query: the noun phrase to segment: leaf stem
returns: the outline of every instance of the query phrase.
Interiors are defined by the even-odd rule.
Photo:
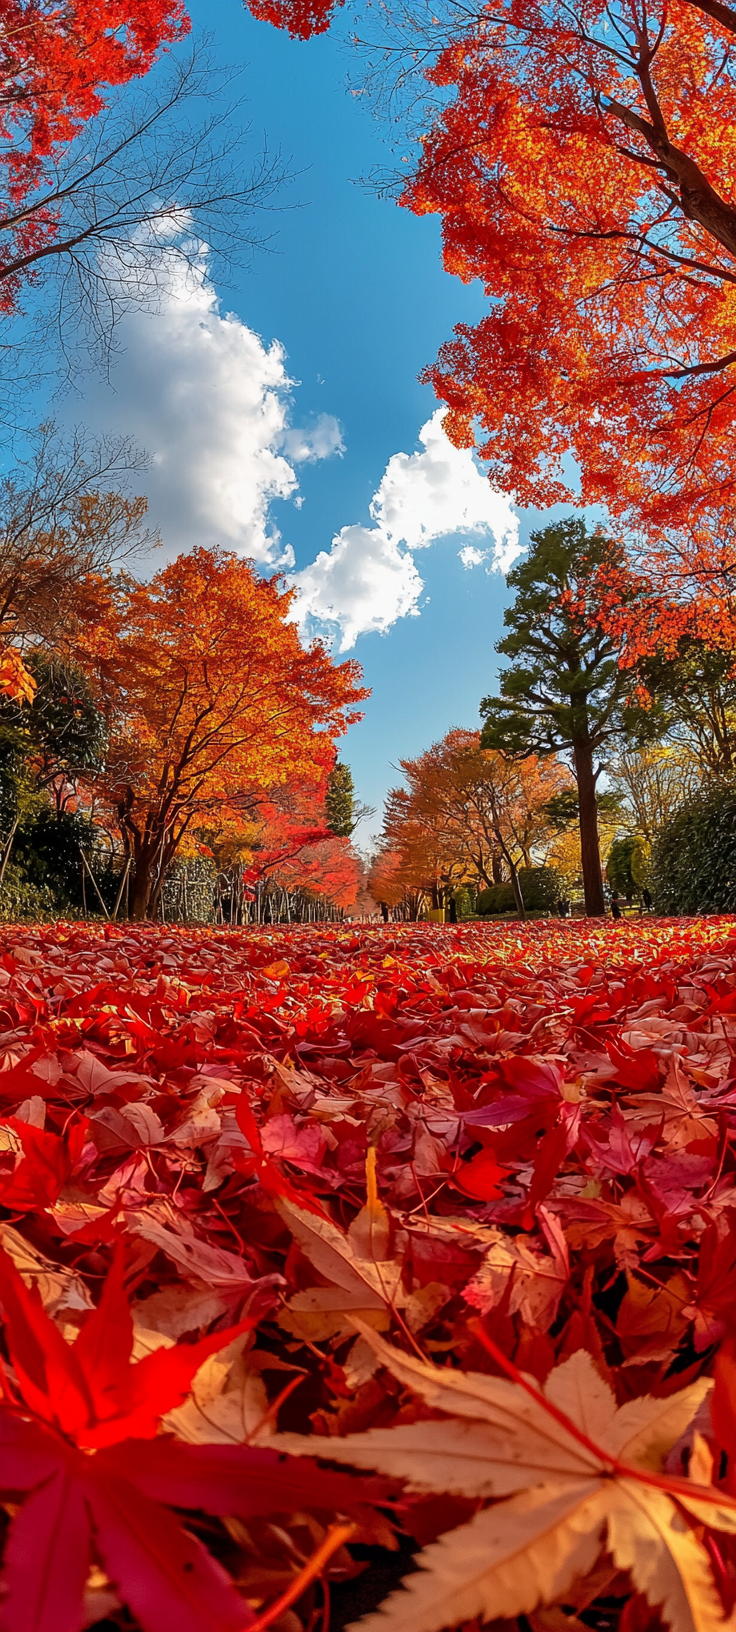
[[[290,1608],[293,1603],[301,1597],[306,1588],[320,1573],[334,1553],[356,1533],[356,1526],[352,1523],[338,1523],[330,1527],[324,1540],[284,1592],[254,1621],[244,1628],[242,1632],[262,1632]]]

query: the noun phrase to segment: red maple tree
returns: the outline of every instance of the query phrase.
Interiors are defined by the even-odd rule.
[[[123,84],[149,71],[159,49],[186,34],[190,26],[182,0],[61,0],[57,4],[25,0],[0,0],[0,133],[11,149],[2,156],[11,180],[12,196],[19,198],[38,177],[41,161],[75,136],[83,124],[104,106],[106,88]]]
[[[544,505],[567,499],[599,502],[647,535],[647,570],[669,590],[669,600],[694,593],[706,601],[733,568],[728,535],[736,478],[732,449],[736,422],[736,208],[733,197],[736,10],[718,0],[690,0],[605,6],[594,0],[540,6],[537,0],[502,0],[501,4],[420,14],[389,7],[388,72],[412,90],[412,120],[423,131],[419,155],[401,196],[406,208],[441,216],[446,269],[465,281],[480,280],[489,302],[478,324],[460,324],[425,375],[449,409],[444,428],[459,446],[478,446],[493,481],[524,504]],[[302,0],[262,11],[298,33],[307,25]],[[332,7],[321,4],[315,30],[325,27]]]
[[[2,283],[1,311],[12,311],[17,300],[24,271],[57,236],[64,189],[48,206],[38,191],[51,176],[61,154],[89,120],[105,108],[107,91],[148,73],[160,49],[187,34],[190,25],[182,0],[39,0],[0,0],[0,279]]]

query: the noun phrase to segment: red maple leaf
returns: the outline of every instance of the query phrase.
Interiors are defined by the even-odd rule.
[[[23,1150],[23,1155],[13,1170],[0,1176],[0,1200],[5,1208],[27,1211],[53,1206],[81,1155],[86,1141],[89,1124],[86,1118],[76,1118],[62,1136],[43,1130],[12,1117],[3,1123]]]
[[[0,1618],[1,1632],[79,1632],[84,1622],[83,1598],[93,1547],[122,1598],[148,1632],[241,1632],[254,1618],[225,1571],[168,1506],[242,1517],[316,1506],[367,1517],[365,1504],[382,1495],[377,1484],[321,1471],[315,1463],[294,1463],[268,1450],[243,1446],[189,1445],[157,1432],[161,1416],[186,1399],[194,1375],[204,1360],[253,1323],[247,1320],[193,1344],[163,1348],[132,1365],[133,1322],[123,1287],[123,1253],[119,1248],[96,1308],[71,1346],[24,1283],[8,1256],[0,1249],[0,1287],[6,1342],[15,1376],[5,1380],[0,1405],[0,1476],[4,1496],[25,1498],[11,1524],[5,1549],[4,1596]]]

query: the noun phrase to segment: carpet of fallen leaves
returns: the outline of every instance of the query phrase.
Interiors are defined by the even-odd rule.
[[[466,1626],[520,1614],[539,1632],[670,1624],[699,1631],[733,1623],[736,1492],[727,1453],[736,1451],[732,1335],[736,1323],[736,920],[466,926],[199,931],[131,926],[5,926],[0,933],[0,1279],[4,1355],[0,1377],[0,1516],[6,1533],[1,1632],[78,1632],[84,1624],[162,1632],[230,1632],[272,1625],[276,1632],[334,1632],[367,1614],[372,1628]],[[541,1410],[559,1456],[554,1501],[570,1507],[574,1457],[583,1458],[588,1513],[592,1469],[608,1494],[582,1539],[582,1519],[563,1519],[553,1568],[517,1532],[552,1477],[514,1429],[515,1400],[530,1434]],[[666,1568],[612,1523],[613,1481],[671,1508],[686,1540],[669,1541]],[[474,1544],[497,1571],[474,1597],[465,1590],[478,1560],[458,1555],[461,1580],[442,1599],[431,1572],[448,1535],[470,1535],[490,1518],[496,1530]],[[659,1413],[657,1456],[620,1432],[604,1452],[604,1416],[628,1423]],[[516,1478],[463,1473],[468,1430],[491,1471],[505,1429]],[[379,1616],[372,1613],[403,1577],[431,1585],[429,1606],[402,1591]],[[480,1404],[454,1403],[449,1381],[473,1374]],[[706,1396],[720,1344],[720,1407],[709,1417]],[[497,1538],[502,1515],[513,1517],[516,1552]],[[450,1428],[463,1447],[428,1454]]]

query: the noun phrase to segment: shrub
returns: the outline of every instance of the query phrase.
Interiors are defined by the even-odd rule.
[[[674,915],[731,912],[736,911],[736,782],[706,785],[684,801],[662,827],[655,841],[652,854],[651,887],[655,908],[662,913]]]
[[[516,904],[513,889],[510,883],[502,883],[490,887],[480,892],[477,898],[476,909],[479,914],[485,916],[512,912],[516,909]]]
[[[80,815],[73,813],[57,814],[49,804],[42,807],[20,823],[13,841],[11,860],[31,888],[49,892],[58,913],[64,915],[70,910],[80,910],[82,905],[82,851],[89,855],[91,840],[90,824]],[[87,883],[93,909],[101,910],[92,886]]]
[[[607,881],[612,889],[628,897],[638,892],[647,880],[649,864],[649,848],[645,840],[637,835],[628,835],[614,841],[609,852],[606,868]]]
[[[58,916],[53,890],[47,885],[30,882],[22,868],[10,862],[7,867],[0,891],[0,921],[21,922],[48,922]]]
[[[518,875],[522,895],[527,911],[554,912],[560,892],[559,881],[555,870],[549,867],[521,868]],[[485,916],[516,911],[516,903],[511,882],[505,882],[480,892],[476,907],[478,913]]]

